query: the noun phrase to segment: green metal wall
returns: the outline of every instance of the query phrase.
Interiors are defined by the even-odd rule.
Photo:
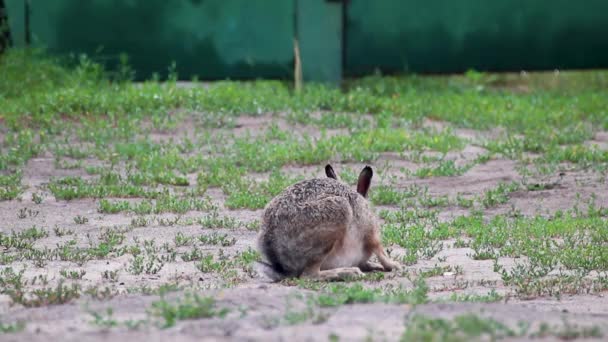
[[[276,78],[291,77],[293,70],[293,1],[279,0],[249,1],[245,0],[31,0],[31,27],[33,42],[42,45],[55,52],[85,52],[95,57],[107,60],[109,64],[116,63],[121,52],[127,53],[136,69],[138,78],[147,77],[156,71],[164,74],[172,61],[176,62],[180,77],[187,78],[196,75],[203,79],[272,77]],[[8,0],[10,16],[15,28],[14,36],[23,37],[22,25],[19,21],[23,14],[23,0]],[[24,43],[22,38],[17,43]]]
[[[442,72],[456,72],[474,68],[480,70],[507,70],[569,68],[608,68],[608,0],[587,0],[583,1],[561,0],[470,0],[463,1],[445,0],[351,0],[348,9],[346,70],[352,74],[368,73],[378,66],[387,71]]]
[[[339,82],[342,76],[342,49],[343,45],[342,4],[337,2],[328,2],[324,0],[296,0],[297,8],[297,32],[300,47],[303,76],[305,81],[326,81],[334,83]]]
[[[47,46],[53,53],[85,52],[111,65],[117,62],[119,53],[128,53],[139,78],[149,77],[154,71],[164,74],[172,60],[177,63],[180,78],[187,79],[197,74],[201,79],[236,78],[291,78],[293,74],[293,32],[298,31],[305,80],[337,81],[343,72],[349,75],[362,75],[378,69],[391,72],[457,72],[473,68],[479,70],[517,70],[583,68],[608,68],[608,0],[587,0],[579,2],[568,0],[377,0],[349,0],[343,17],[341,3],[319,0],[31,0],[31,28],[34,44]],[[18,46],[24,43],[24,0],[6,0],[13,39]]]

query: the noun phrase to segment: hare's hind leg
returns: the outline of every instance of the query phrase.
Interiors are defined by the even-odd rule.
[[[356,278],[365,274],[357,267],[345,267],[326,270],[320,270],[321,262],[314,265],[310,265],[301,275],[303,277],[321,280],[324,281],[343,281],[352,278]]]
[[[362,263],[358,266],[361,271],[366,272],[385,271],[385,269],[382,265],[368,260],[367,262]]]
[[[390,272],[401,268],[400,264],[390,259],[385,252],[383,247],[380,241],[378,234],[374,234],[366,240],[366,249],[372,254],[376,255],[380,264],[380,265],[369,261],[369,260],[360,265],[359,265],[361,269],[367,272],[370,271],[385,271]]]
[[[327,270],[320,271],[317,277],[318,279],[326,281],[342,281],[350,279],[357,278],[365,274],[357,267],[342,267],[344,268],[339,268]]]
[[[303,277],[321,280],[324,281],[343,281],[352,278],[356,278],[364,274],[359,267],[342,267],[325,270],[321,270],[321,266],[327,257],[332,254],[335,249],[339,248],[341,241],[335,241],[335,242],[330,251],[320,260],[308,265],[301,275]]]

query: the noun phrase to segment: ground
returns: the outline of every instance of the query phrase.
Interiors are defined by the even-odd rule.
[[[0,65],[6,71],[0,83],[2,107],[0,177],[0,216],[5,220],[0,230],[0,340],[126,340],[149,338],[156,340],[430,340],[603,338],[608,332],[608,187],[605,182],[608,168],[608,75],[604,72],[489,74],[473,72],[458,76],[371,77],[347,82],[343,90],[309,84],[300,95],[281,82],[176,83],[172,74],[166,82],[133,83],[101,72],[96,64],[84,58],[72,70],[46,58],[13,52]],[[330,161],[343,180],[353,186],[360,168],[369,164],[375,169],[370,199],[382,223],[382,240],[390,256],[402,265],[401,271],[368,273],[363,278],[329,283],[292,279],[273,283],[260,271],[255,241],[264,204],[290,184],[304,178],[324,177],[323,167]],[[33,77],[23,78],[32,69],[39,71]]]

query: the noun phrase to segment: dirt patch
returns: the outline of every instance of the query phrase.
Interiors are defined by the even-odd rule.
[[[19,200],[0,202],[0,215],[4,220],[0,233],[7,235],[36,227],[45,230],[47,235],[36,240],[32,245],[40,251],[71,243],[80,248],[98,246],[110,232],[118,234],[125,249],[139,246],[143,262],[159,268],[156,272],[134,272],[135,257],[128,253],[89,260],[81,264],[63,261],[58,256],[38,265],[34,260],[16,260],[0,265],[0,270],[25,268],[26,288],[31,290],[54,286],[61,281],[78,284],[85,290],[109,291],[108,298],[98,301],[85,296],[65,304],[30,308],[12,304],[9,295],[0,295],[1,322],[26,321],[24,332],[1,336],[2,341],[45,340],[56,338],[64,341],[105,340],[125,341],[135,339],[187,341],[214,340],[287,340],[297,336],[297,340],[325,340],[335,336],[343,340],[397,340],[404,332],[406,320],[416,315],[448,319],[468,312],[515,325],[523,320],[536,327],[543,323],[554,324],[569,322],[588,326],[605,324],[608,317],[608,302],[605,296],[581,295],[523,301],[511,296],[511,289],[503,284],[492,260],[473,260],[471,248],[454,246],[455,240],[442,241],[442,249],[430,259],[421,258],[413,265],[405,266],[403,271],[364,284],[369,287],[400,286],[404,291],[413,289],[412,276],[439,267],[451,267],[460,271],[445,271],[427,278],[429,297],[433,303],[416,306],[383,303],[349,304],[326,308],[311,308],[307,300],[314,292],[297,287],[270,283],[255,270],[242,269],[233,273],[204,272],[197,261],[185,261],[182,256],[196,249],[216,261],[237,256],[255,249],[257,232],[250,225],[260,220],[262,210],[228,210],[222,207],[226,197],[220,188],[209,188],[205,194],[221,208],[210,218],[210,213],[193,211],[182,214],[135,215],[131,213],[103,214],[99,212],[99,200],[85,199],[68,201],[56,200],[44,187],[53,178],[72,176],[94,178],[81,169],[56,169],[53,156],[42,156],[30,160],[24,168],[22,184],[28,187]],[[500,158],[477,164],[458,176],[419,179],[411,175],[424,165],[411,160],[405,153],[382,153],[374,163],[376,174],[374,182],[400,190],[415,186],[428,189],[428,195],[436,197],[479,196],[503,183],[517,182],[522,188],[509,194],[506,202],[484,210],[487,216],[503,214],[515,209],[525,216],[550,213],[571,208],[583,199],[595,198],[597,204],[608,204],[608,189],[604,174],[598,172],[572,171],[541,178],[523,177],[516,161]],[[124,323],[150,319],[148,314],[153,302],[161,299],[154,290],[163,286],[176,287],[165,296],[169,299],[180,297],[185,289],[217,299],[217,305],[229,309],[227,317],[180,321],[172,328],[160,329],[155,322],[130,330]],[[278,115],[237,117],[235,130],[225,130],[236,136],[260,134],[273,122],[283,129],[317,138],[321,135],[316,127],[289,123]],[[509,300],[492,304],[448,302],[453,294],[486,295],[493,290]],[[462,166],[487,153],[483,147],[470,143],[461,151],[447,153],[445,157]],[[149,136],[154,141],[174,141],[197,134],[190,128],[197,123],[187,120],[185,125],[171,132],[156,132]],[[325,177],[322,164],[305,166],[287,165],[281,170],[292,177]],[[452,203],[439,209],[438,220],[444,222],[470,213],[470,209]],[[111,307],[116,326],[101,326],[90,312],[102,312]],[[332,163],[339,173],[344,171],[357,176],[364,163]],[[498,133],[457,130],[456,134],[473,142]],[[69,270],[84,271],[80,279],[66,280],[62,273]],[[148,260],[145,247],[158,250],[163,260]],[[500,257],[499,262],[505,268],[511,268],[518,260]],[[396,246],[390,246],[392,256],[403,256],[408,251]],[[223,237],[229,242],[196,242],[202,238]],[[246,175],[257,181],[268,179],[268,173]],[[594,141],[605,144],[608,139],[606,133],[598,133]],[[326,130],[326,135],[347,134],[347,129]],[[42,202],[36,205],[32,200],[32,193],[44,194]],[[428,122],[428,126],[440,129],[448,127],[444,123]],[[100,164],[96,159],[84,159],[83,164],[88,166]],[[197,173],[187,175],[191,184],[196,184]],[[398,210],[397,205],[376,208]],[[115,280],[108,280],[108,272],[114,274]],[[223,218],[235,220],[226,223]]]

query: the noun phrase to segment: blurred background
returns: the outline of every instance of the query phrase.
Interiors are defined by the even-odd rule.
[[[174,63],[181,79],[197,78],[202,80],[267,78],[290,79],[294,74],[294,39],[298,41],[304,80],[336,82],[343,77],[361,76],[379,71],[383,73],[455,73],[473,69],[481,71],[504,71],[608,68],[608,0],[588,0],[581,2],[565,0],[471,0],[467,1],[431,0],[334,1],[322,0],[78,0],[0,0],[4,29],[2,44],[10,40],[15,48],[30,45],[44,47],[54,54],[84,53],[111,69],[119,65],[121,54],[126,54],[138,80],[144,79]]]

